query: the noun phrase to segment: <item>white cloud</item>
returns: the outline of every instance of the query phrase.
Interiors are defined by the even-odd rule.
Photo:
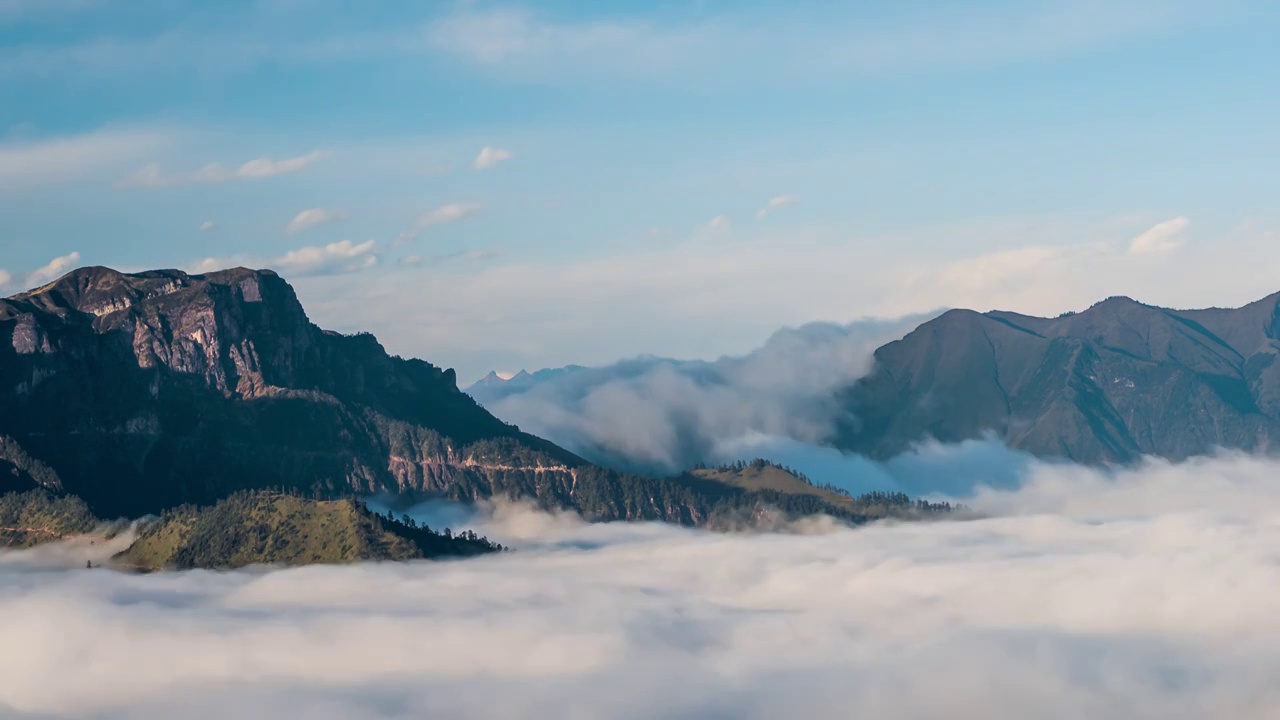
[[[1280,627],[1273,601],[1280,584],[1277,463],[1262,459],[1231,458],[1110,473],[1036,466],[1023,492],[981,496],[971,504],[997,516],[964,522],[900,523],[846,530],[821,521],[798,523],[786,534],[710,534],[654,524],[586,525],[571,517],[502,505],[474,525],[519,551],[480,560],[138,575],[83,569],[89,546],[0,554],[0,715],[64,718],[333,718],[375,720],[393,717],[510,718],[878,718],[1094,718],[1098,720],[1272,720],[1279,711]]]
[[[355,272],[373,267],[378,259],[374,252],[376,245],[375,241],[371,240],[358,244],[345,240],[321,246],[305,247],[291,251],[271,263],[285,274],[302,276],[334,274]]]
[[[314,151],[305,155],[279,160],[261,158],[248,161],[234,168],[229,168],[218,163],[209,164],[196,171],[182,174],[166,174],[157,163],[148,164],[130,176],[116,182],[118,189],[167,187],[189,184],[216,184],[247,180],[257,180],[299,172],[327,156],[323,151]]]
[[[207,220],[200,224],[198,229],[202,232],[210,231],[216,228],[216,224],[211,220]]]
[[[50,262],[28,274],[24,280],[28,288],[34,288],[42,286],[57,279],[76,266],[81,257],[79,252],[72,252],[66,255],[53,258]]]
[[[726,215],[717,215],[706,224],[705,229],[711,232],[724,232],[730,229],[731,225],[730,218]]]
[[[451,224],[475,215],[483,208],[478,204],[469,204],[453,203],[441,206],[421,216],[416,225],[421,228],[444,224]]]
[[[802,443],[821,443],[829,437],[842,413],[834,394],[870,370],[875,348],[902,337],[930,316],[914,316],[893,321],[861,321],[846,325],[819,323],[777,331],[763,346],[742,357],[724,357],[713,362],[676,360],[647,357],[628,359],[606,367],[574,369],[517,386],[478,387],[471,391],[476,400],[498,417],[595,461],[643,472],[679,472],[699,463],[732,460],[768,439],[784,438]]]
[[[285,234],[296,234],[321,225],[335,221],[340,217],[337,213],[321,208],[310,208],[300,212],[286,225]]]
[[[403,256],[398,262],[401,266],[410,267],[416,267],[426,265],[437,265],[449,262],[478,262],[495,258],[501,255],[499,251],[491,249],[469,249],[443,254],[439,254],[426,257],[415,255]]]
[[[282,160],[262,159],[251,160],[241,165],[231,177],[235,179],[254,179],[271,177],[300,171],[316,161],[324,157],[324,153],[315,151],[306,155]]]
[[[85,134],[59,137],[35,141],[13,141],[0,143],[0,189],[35,186],[54,183],[95,180],[107,174],[116,172],[121,166],[165,147],[173,142],[176,134],[163,130],[139,130],[105,129]]]
[[[780,195],[772,198],[768,201],[764,207],[757,211],[757,217],[763,219],[776,210],[791,206],[798,202],[798,198],[791,195]]]
[[[475,159],[473,164],[476,169],[488,169],[502,162],[510,159],[514,156],[508,151],[488,146],[484,146]]]
[[[402,242],[414,240],[426,229],[430,227],[455,223],[477,215],[482,211],[482,205],[474,203],[450,203],[438,207],[420,216],[411,230],[401,234],[397,241]]]
[[[1177,249],[1181,244],[1180,237],[1190,224],[1190,220],[1184,217],[1177,217],[1172,219],[1161,222],[1133,238],[1130,245],[1130,253],[1139,255],[1163,253]]]
[[[207,258],[191,265],[190,272],[203,273],[239,266],[276,269],[284,276],[296,278],[349,274],[371,269],[377,265],[379,259],[376,253],[377,245],[373,239],[357,244],[348,239],[320,246],[308,246],[291,250],[284,255],[271,259],[238,256],[227,258]]]
[[[0,268],[0,290],[6,289],[12,280],[12,275],[8,272]]]

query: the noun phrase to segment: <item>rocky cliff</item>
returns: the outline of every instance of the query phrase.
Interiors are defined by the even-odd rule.
[[[580,458],[498,421],[458,390],[453,372],[422,361],[389,356],[371,335],[348,336],[322,330],[310,322],[291,287],[273,272],[236,269],[201,276],[163,270],[129,275],[105,268],[83,268],[41,288],[0,301],[0,480],[15,489],[38,485],[82,496],[99,515],[135,516],[186,503],[208,504],[238,489],[280,487],[334,494],[383,490],[434,492],[463,499],[505,493],[535,496],[553,504],[573,504]]]
[[[243,490],[274,490],[314,498],[336,498],[380,492],[470,500],[499,496],[532,499],[544,507],[570,507],[595,520],[653,520],[708,526],[727,513],[738,516],[769,507],[796,514],[830,510],[856,521],[864,517],[854,510],[815,505],[812,497],[767,496],[690,476],[662,479],[628,475],[590,464],[573,454],[496,419],[457,388],[454,373],[423,361],[390,356],[370,334],[349,336],[322,330],[309,321],[292,288],[273,272],[237,269],[196,276],[172,270],[127,274],[104,268],[83,268],[41,288],[0,301],[0,492],[37,489],[82,498],[98,517],[138,517],[185,505],[210,506]]]

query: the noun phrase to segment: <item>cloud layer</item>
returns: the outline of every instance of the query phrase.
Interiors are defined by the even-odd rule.
[[[767,440],[783,438],[804,443],[817,443],[825,439],[841,413],[833,393],[870,370],[873,350],[884,343],[901,337],[930,316],[914,316],[892,321],[867,320],[846,325],[816,323],[776,332],[761,348],[747,355],[705,362],[642,357],[599,368],[572,367],[558,372],[540,373],[528,382],[476,386],[470,392],[496,416],[603,463],[634,469],[661,472],[684,470],[696,463],[750,456]]]
[[[1233,456],[1181,465],[1155,464],[1113,476],[1074,468],[1035,467],[1021,492],[986,494],[976,505],[1002,515],[977,521],[887,525],[848,531],[820,521],[801,524],[785,535],[715,535],[656,525],[583,525],[572,518],[503,508],[479,528],[517,546],[518,552],[474,561],[305,568],[292,570],[134,575],[83,569],[85,548],[0,555],[0,716],[80,718],[494,718],[926,718],[1269,719],[1280,713],[1280,624],[1271,601],[1279,590],[1280,493],[1275,462]]]
[[[474,168],[481,170],[488,169],[502,162],[510,159],[514,156],[509,151],[489,146],[485,146],[478,154],[473,163]]]
[[[285,226],[285,233],[290,235],[300,233],[312,228],[338,220],[339,214],[322,208],[310,208],[300,212]]]
[[[217,184],[247,180],[257,180],[299,172],[325,157],[325,152],[314,151],[305,155],[282,159],[260,158],[247,161],[232,169],[219,163],[212,163],[190,173],[166,174],[159,164],[148,164],[132,175],[119,181],[115,186],[121,189],[167,187],[191,184]]]

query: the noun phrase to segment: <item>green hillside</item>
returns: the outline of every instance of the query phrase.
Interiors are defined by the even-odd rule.
[[[476,555],[496,551],[500,547],[472,535],[454,537],[374,514],[357,501],[346,499],[318,501],[277,492],[238,492],[210,507],[183,506],[170,511],[146,526],[133,545],[114,559],[118,566],[142,570],[240,567],[256,564],[278,564],[291,565],[347,563],[364,560],[406,560],[435,557]]]
[[[73,496],[57,496],[43,490],[33,490],[28,492],[0,495],[0,547],[14,547],[21,548],[90,532],[100,524],[83,501]]]

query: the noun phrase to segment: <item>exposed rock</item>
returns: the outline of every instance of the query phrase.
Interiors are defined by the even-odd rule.
[[[583,461],[550,444],[523,434],[493,418],[457,389],[454,374],[421,361],[390,357],[371,335],[348,336],[321,330],[309,321],[290,286],[272,272],[237,269],[200,276],[164,270],[131,275],[104,268],[83,268],[41,288],[0,302],[0,430],[55,468],[69,491],[83,496],[101,514],[137,515],[186,502],[209,503],[236,489],[278,486],[339,491],[413,490],[479,496],[514,488],[543,486],[548,497],[569,497],[573,483],[571,468]],[[496,439],[510,440],[507,446],[465,448]],[[529,458],[513,462],[513,452]]]

